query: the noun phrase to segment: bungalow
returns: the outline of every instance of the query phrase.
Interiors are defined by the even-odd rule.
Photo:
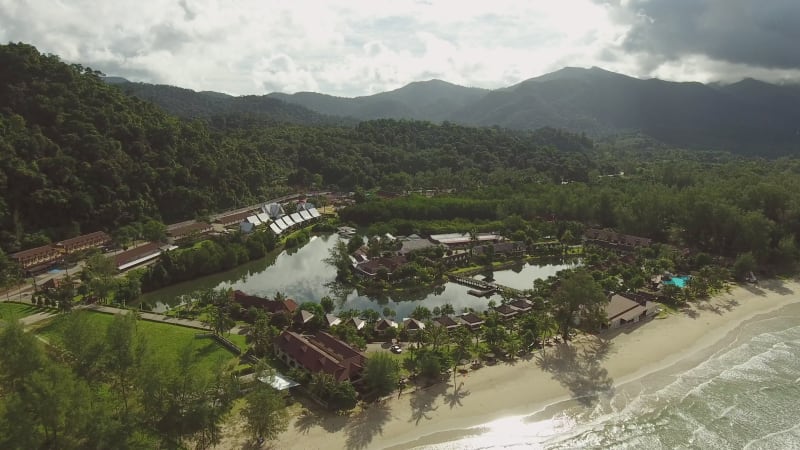
[[[295,315],[294,320],[294,324],[298,327],[302,327],[306,325],[314,319],[315,315],[311,312],[304,310],[299,310],[297,315]]]
[[[397,329],[399,324],[389,319],[384,318],[378,321],[377,321],[374,327],[374,332],[379,335],[383,335],[389,328],[393,328]]]
[[[412,335],[422,331],[425,329],[425,325],[423,322],[413,318],[405,318],[403,321],[403,327],[406,331],[408,333]]]
[[[532,310],[533,306],[532,302],[528,301],[528,299],[520,298],[513,301],[507,304],[521,313],[527,312]]]
[[[458,317],[461,323],[467,327],[472,331],[480,330],[478,329],[484,324],[484,320],[475,314],[471,312],[462,315]]]
[[[60,259],[61,254],[56,248],[50,245],[43,246],[21,251],[10,255],[24,270],[32,269],[36,266],[40,266],[53,263]]]
[[[252,307],[265,310],[268,314],[285,314],[289,316],[293,315],[299,306],[293,299],[277,300],[268,300],[270,299],[249,295],[239,290],[235,290],[233,294],[233,302],[239,305],[244,309],[248,309]]]
[[[501,320],[508,320],[516,316],[519,312],[518,310],[506,304],[502,304],[495,307],[494,310],[497,313]]]
[[[55,247],[64,253],[69,254],[74,252],[91,248],[98,248],[106,245],[111,242],[111,238],[107,233],[100,231],[83,235],[61,241],[55,244]]]
[[[451,331],[459,327],[459,323],[452,318],[448,316],[442,316],[432,320],[435,325],[444,327],[447,331]]]
[[[613,294],[605,307],[606,323],[606,328],[616,328],[626,324],[639,322],[641,320],[658,312],[658,309],[655,303],[647,301],[644,306],[633,300],[625,296],[618,294]]]
[[[366,321],[362,319],[356,317],[352,317],[343,322],[343,325],[347,326],[351,326],[353,327],[358,331],[362,330],[366,324]]]
[[[329,327],[330,327],[341,324],[342,320],[338,317],[332,314],[326,314],[324,318],[325,322],[325,324]]]
[[[313,336],[306,336],[286,330],[282,332],[280,336],[274,341],[274,348],[276,356],[290,367],[304,370],[313,373],[325,373],[330,375],[340,382],[355,382],[359,380],[366,362],[365,355],[344,342],[325,332],[319,331]]]
[[[359,263],[354,266],[356,274],[363,277],[375,278],[383,269],[389,277],[406,262],[405,256],[399,255],[400,256],[374,258],[370,260]]]

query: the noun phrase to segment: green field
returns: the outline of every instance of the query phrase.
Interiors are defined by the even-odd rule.
[[[39,308],[29,304],[16,303],[12,302],[0,302],[0,320],[17,320],[23,317],[35,314],[39,312],[44,312],[49,310],[43,308]]]
[[[198,369],[212,371],[219,363],[234,365],[238,364],[238,357],[220,345],[214,340],[208,337],[196,338],[203,331],[176,325],[140,320],[137,324],[138,330],[145,335],[150,349],[164,354],[170,357],[177,358],[186,345],[192,345],[194,355],[197,359]],[[35,332],[57,346],[61,342],[65,316],[58,316]],[[102,312],[82,312],[89,315],[91,322],[95,322],[103,329],[107,328],[114,316]],[[241,347],[244,343],[244,336],[232,335],[227,337]]]

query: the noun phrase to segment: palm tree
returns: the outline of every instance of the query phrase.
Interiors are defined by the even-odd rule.
[[[426,327],[426,331],[428,336],[428,340],[431,342],[433,350],[435,351],[441,346],[447,344],[449,337],[446,330],[443,326],[435,325],[430,322],[427,322]]]

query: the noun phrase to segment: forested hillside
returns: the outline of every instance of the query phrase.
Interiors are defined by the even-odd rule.
[[[586,179],[592,167],[593,142],[583,137],[551,129],[531,133],[389,120],[363,123],[356,127],[277,125],[249,115],[218,116],[209,122],[185,121],[169,115],[149,102],[125,95],[116,85],[105,84],[99,74],[81,66],[62,63],[57,56],[40,54],[34,47],[22,44],[0,45],[0,223],[2,248],[8,252],[99,229],[110,230],[130,222],[156,218],[168,222],[191,218],[200,214],[264,200],[288,189],[287,183],[304,187],[319,186],[346,189],[382,187],[395,190],[410,187],[467,187],[479,185],[490,171],[510,168],[527,170],[544,180]]]
[[[197,92],[179,87],[121,81],[104,79],[121,88],[125,93],[156,104],[168,112],[179,117],[190,119],[200,118],[205,119],[232,114],[251,115],[268,124],[288,123],[310,125],[328,125],[351,124],[355,122],[341,117],[326,116],[297,104],[289,103],[267,96],[246,96],[236,97],[216,92]]]

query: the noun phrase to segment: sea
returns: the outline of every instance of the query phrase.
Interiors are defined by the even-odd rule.
[[[794,304],[770,314],[757,317],[743,324],[719,342],[666,369],[620,385],[592,400],[574,399],[553,404],[527,415],[502,419],[467,430],[451,441],[422,447],[429,450],[473,449],[800,449],[800,304]]]

